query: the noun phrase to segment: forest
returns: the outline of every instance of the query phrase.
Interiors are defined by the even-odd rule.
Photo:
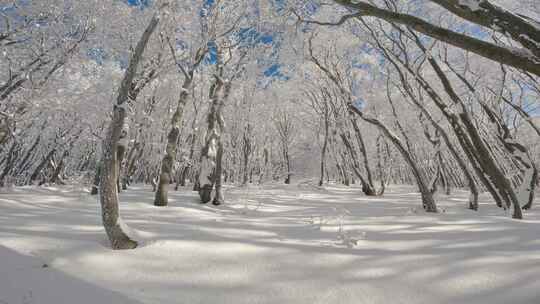
[[[37,0],[0,0],[0,304],[37,303],[380,303],[540,303],[540,210],[540,2],[534,0]]]

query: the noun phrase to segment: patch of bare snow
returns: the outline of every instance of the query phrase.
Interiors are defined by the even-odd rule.
[[[134,250],[111,251],[101,222],[99,205],[95,198],[74,188],[45,189],[36,187],[14,188],[0,197],[0,303],[38,303],[47,304],[70,303],[249,303],[371,303],[456,303],[523,304],[538,303],[540,286],[540,241],[540,212],[535,209],[525,211],[525,221],[513,220],[493,203],[485,193],[480,196],[480,212],[467,210],[468,191],[455,191],[451,196],[439,195],[436,200],[445,213],[427,214],[419,208],[419,195],[414,187],[392,186],[383,197],[365,197],[359,188],[330,185],[322,191],[303,187],[271,185],[244,188],[226,186],[228,203],[219,207],[199,205],[196,192],[185,189],[170,193],[168,208],[153,207],[153,193],[149,187],[134,186],[120,194],[122,220],[144,238],[144,245]]]

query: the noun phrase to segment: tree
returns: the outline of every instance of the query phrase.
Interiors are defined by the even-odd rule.
[[[388,8],[381,8],[363,1],[339,0],[333,0],[338,4],[353,10],[352,14],[342,16],[339,21],[334,23],[313,21],[312,22],[323,25],[340,25],[350,19],[371,16],[382,19],[388,22],[405,25],[418,32],[454,46],[500,63],[509,65],[540,77],[540,50],[538,46],[540,42],[540,30],[534,21],[517,15],[501,8],[485,0],[481,1],[475,0],[466,3],[456,0],[447,1],[439,0],[430,1],[469,21],[507,34],[513,39],[521,43],[524,48],[515,50],[507,47],[494,44],[441,27],[412,15],[398,12],[394,1],[386,2]]]
[[[154,205],[159,206],[165,206],[168,204],[167,189],[175,160],[177,152],[177,146],[180,130],[180,125],[185,105],[188,102],[193,82],[193,79],[195,71],[203,60],[208,50],[207,47],[206,42],[196,50],[192,60],[186,69],[183,64],[177,57],[175,48],[169,38],[167,38],[170,49],[176,65],[182,73],[184,80],[181,89],[180,95],[177,102],[176,109],[171,120],[171,128],[167,137],[167,143],[164,157],[161,163],[160,175],[154,202]]]
[[[129,91],[133,84],[133,80],[145,49],[151,37],[158,25],[160,17],[158,11],[152,18],[147,26],[131,56],[118,92],[116,103],[113,110],[113,117],[108,128],[107,135],[103,143],[102,164],[100,171],[100,199],[102,210],[103,223],[113,249],[132,249],[137,246],[137,242],[130,237],[126,232],[126,226],[122,221],[119,214],[118,201],[118,191],[117,182],[119,173],[118,156],[118,142],[119,142],[126,115],[126,109],[129,99]]]
[[[285,166],[286,173],[286,177],[284,181],[285,184],[290,184],[292,176],[291,158],[290,149],[292,144],[294,140],[295,134],[298,131],[295,125],[294,120],[291,114],[284,110],[279,110],[274,113],[273,118],[276,130],[278,134],[278,138],[280,143],[281,151],[283,159]]]

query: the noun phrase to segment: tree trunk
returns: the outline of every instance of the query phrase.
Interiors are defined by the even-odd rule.
[[[366,146],[365,145],[362,134],[358,125],[357,121],[353,118],[352,117],[351,121],[353,128],[355,132],[359,148],[362,155],[364,167],[367,177],[367,182],[372,191],[376,193],[375,188],[369,163]]]
[[[19,173],[22,173],[25,169],[27,164],[30,159],[30,158],[35,151],[35,150],[41,139],[41,134],[38,134],[38,135],[32,145],[28,150],[27,152],[18,166],[17,170],[15,170]],[[42,129],[44,127],[43,125]]]
[[[221,141],[219,141],[218,144],[218,148],[216,158],[216,165],[214,177],[215,189],[215,195],[213,201],[213,205],[220,205],[224,203],[225,201],[223,194],[222,187],[222,165],[223,149],[223,145]]]
[[[327,113],[324,114],[326,114],[325,119],[325,131],[324,135],[323,146],[321,150],[320,171],[319,187],[320,186],[322,186],[324,181],[325,172],[325,168],[326,154],[328,145],[329,129],[329,118],[327,117]]]
[[[246,185],[248,183],[249,173],[249,162],[250,156],[252,152],[251,133],[251,126],[248,122],[248,124],[245,131],[244,129],[243,140],[243,176],[242,185]]]
[[[40,162],[32,174],[31,174],[29,182],[31,184],[36,180],[43,169],[49,162],[52,158],[56,152],[56,147],[49,151],[49,152],[45,158]]]
[[[414,95],[411,88],[406,80],[400,65],[396,61],[400,62],[403,66],[410,74],[415,76],[415,79],[448,120],[457,138],[472,166],[476,173],[498,203],[502,202],[500,197],[485,176],[478,164],[476,158],[472,144],[466,136],[466,133],[458,122],[458,117],[447,112],[447,107],[437,93],[421,75],[417,73],[405,62],[396,55],[392,56],[390,51],[383,46],[378,39],[378,37],[368,25],[364,23],[367,27],[378,46],[383,52],[384,55],[395,68],[398,73],[401,82],[406,93],[414,103],[429,120],[435,128],[439,131],[447,146],[467,178],[471,192],[469,203],[470,209],[477,210],[478,206],[478,189],[473,177],[469,170],[457,151],[452,144],[444,129],[440,126],[426,109],[417,99]],[[417,45],[425,52],[426,50],[420,40],[415,37]],[[438,66],[432,58],[428,57],[428,61],[436,69]],[[439,76],[441,71],[438,68]]]
[[[201,152],[201,157],[199,179],[199,195],[202,203],[208,203],[211,199],[215,178],[217,159],[220,139],[219,122],[219,109],[220,97],[219,95],[223,87],[223,82],[217,76],[215,82],[212,86],[210,93],[211,104],[207,119],[208,127],[206,137],[205,144]]]
[[[377,194],[372,184],[367,181],[360,170],[360,164],[359,164],[357,152],[351,142],[350,136],[349,132],[346,133],[342,131],[340,135],[343,143],[349,152],[350,156],[350,160],[353,171],[360,181],[362,185],[362,191],[365,195],[370,196],[374,196]]]
[[[157,13],[152,18],[141,37],[130,59],[129,64],[119,89],[116,105],[114,107],[112,120],[109,126],[106,138],[103,144],[102,163],[100,181],[100,200],[102,211],[103,224],[113,249],[132,249],[138,246],[136,241],[131,239],[126,233],[127,226],[122,221],[119,214],[118,199],[118,191],[117,182],[119,173],[118,156],[118,144],[125,121],[126,111],[125,107],[129,98],[129,91],[132,86],[136,71],[150,37],[155,30],[159,21]]]
[[[370,118],[366,117],[363,113],[351,104],[349,107],[352,110],[367,122],[372,124],[380,129],[385,135],[395,146],[401,154],[409,166],[412,171],[414,176],[422,198],[422,202],[424,209],[428,212],[437,212],[436,204],[432,194],[412,156],[408,150],[404,146],[401,142],[399,138],[394,135],[385,125],[378,120],[374,118]]]
[[[18,146],[18,142],[14,140],[8,152],[7,160],[4,168],[1,174],[0,175],[0,187],[4,187],[5,185],[5,179],[14,166],[15,150]]]
[[[185,105],[187,103],[189,96],[189,89],[191,88],[192,78],[188,77],[184,81],[181,94],[177,104],[176,110],[171,121],[171,129],[168,135],[165,155],[161,164],[161,170],[158,184],[154,202],[154,206],[167,206],[168,202],[168,189],[177,152],[177,144],[180,131],[180,125]]]
[[[333,1],[354,10],[355,13],[343,17],[341,23],[350,18],[358,18],[362,16],[371,16],[382,19],[390,23],[395,23],[405,25],[413,29],[418,32],[433,38],[437,40],[445,42],[463,50],[472,52],[481,56],[503,64],[506,64],[540,76],[540,64],[537,57],[533,54],[526,52],[505,47],[437,26],[415,16],[383,9],[362,1],[340,0]],[[540,36],[539,31],[532,26],[530,22],[519,22],[519,24],[513,22],[505,24],[507,28],[512,27],[518,31],[512,31],[512,36],[519,37],[519,41],[526,41]],[[531,47],[540,42],[539,40],[527,42],[526,46],[532,48],[533,51],[538,52],[539,46]],[[506,18],[496,22],[501,23],[509,22],[508,13],[506,16],[497,12],[497,18]],[[434,1],[432,2],[445,3],[450,7],[450,3],[455,1]],[[493,18],[495,10],[491,10],[484,15],[489,15]],[[478,19],[469,18],[471,21],[480,23]],[[496,23],[491,23],[490,28],[494,28]],[[528,27],[521,26],[528,23]],[[481,1],[485,4],[488,1]]]
[[[99,186],[100,182],[101,168],[102,164],[101,162],[97,165],[93,181],[92,189],[90,194],[93,195],[97,195],[98,193]]]
[[[123,108],[115,106],[112,120],[108,130],[106,139],[103,145],[103,158],[100,179],[100,198],[102,209],[102,215],[103,223],[113,249],[132,249],[137,247],[137,242],[131,239],[125,232],[125,226],[122,222],[119,215],[118,200],[118,190],[117,183],[119,166],[118,165],[117,143],[120,138],[120,135],[126,114]]]
[[[286,184],[290,184],[291,182],[291,175],[292,177],[291,170],[290,159],[288,151],[288,149],[285,149],[283,153],[284,153],[284,155],[286,167],[287,172],[285,181],[283,182]]]

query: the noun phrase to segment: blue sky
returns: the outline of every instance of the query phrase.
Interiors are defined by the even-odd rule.
[[[128,5],[133,6],[139,7],[142,9],[143,9],[151,5],[151,0],[126,0]]]
[[[243,27],[236,34],[237,39],[241,42],[241,47],[250,48],[261,45],[265,45],[273,48],[272,55],[264,60],[258,60],[259,65],[264,69],[263,75],[267,77],[274,77],[282,79],[287,79],[281,70],[282,66],[278,62],[280,44],[276,38],[277,33],[267,33],[259,31],[252,27]],[[95,47],[89,50],[88,55],[98,63],[103,64],[108,58],[106,51],[102,48]],[[209,50],[205,63],[208,64],[215,64],[217,60],[217,49],[215,43],[211,42],[208,44]],[[123,0],[130,6],[137,7],[144,9],[152,5],[152,0]],[[206,0],[198,15],[202,18],[206,17],[209,9],[215,4],[215,0]],[[274,6],[277,11],[283,10],[286,4],[286,0],[270,0],[274,2]],[[178,40],[176,43],[178,47],[186,47],[189,42]],[[257,7],[256,13],[259,12]]]

